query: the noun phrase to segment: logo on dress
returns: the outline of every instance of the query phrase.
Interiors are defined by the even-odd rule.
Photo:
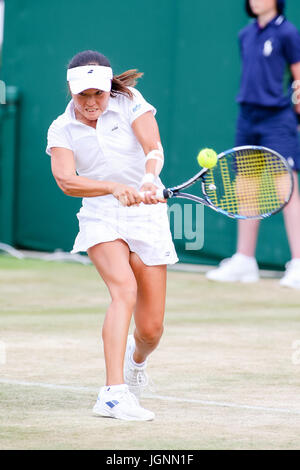
[[[136,104],[132,109],[133,112],[136,113],[134,112],[139,111],[137,110],[141,108],[141,104]]]
[[[266,57],[270,56],[273,50],[273,48],[272,41],[270,40],[266,40],[264,44],[263,55]]]

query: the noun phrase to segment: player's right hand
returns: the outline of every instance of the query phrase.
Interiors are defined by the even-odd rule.
[[[140,190],[143,194],[143,203],[146,204],[156,204],[160,202],[165,203],[166,201],[165,199],[157,197],[156,194],[158,187],[152,183],[146,183],[141,186]]]

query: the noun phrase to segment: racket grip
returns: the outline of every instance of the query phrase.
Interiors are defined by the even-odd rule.
[[[160,199],[166,199],[170,196],[165,188],[158,188],[156,192],[156,197]],[[143,191],[139,193],[142,197],[144,196],[146,192],[144,191]]]

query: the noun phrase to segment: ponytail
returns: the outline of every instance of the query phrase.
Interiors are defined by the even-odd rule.
[[[112,98],[118,94],[122,94],[126,95],[130,98],[134,97],[132,93],[128,87],[134,87],[137,83],[138,79],[142,77],[144,73],[139,73],[137,69],[132,69],[127,71],[126,71],[119,75],[113,76],[112,83],[111,94]]]

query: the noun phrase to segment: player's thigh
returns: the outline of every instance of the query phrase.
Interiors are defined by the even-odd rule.
[[[137,301],[135,313],[135,322],[138,329],[150,330],[158,330],[162,328],[164,316],[166,295],[166,286],[167,272],[166,265],[149,266],[144,264],[140,258],[136,253],[130,253],[130,263],[137,282]]]
[[[89,257],[107,286],[112,297],[128,296],[127,295],[136,297],[137,291],[137,285],[134,273],[130,265],[130,253],[128,245],[121,238],[113,241],[100,243],[88,249],[88,253]]]

